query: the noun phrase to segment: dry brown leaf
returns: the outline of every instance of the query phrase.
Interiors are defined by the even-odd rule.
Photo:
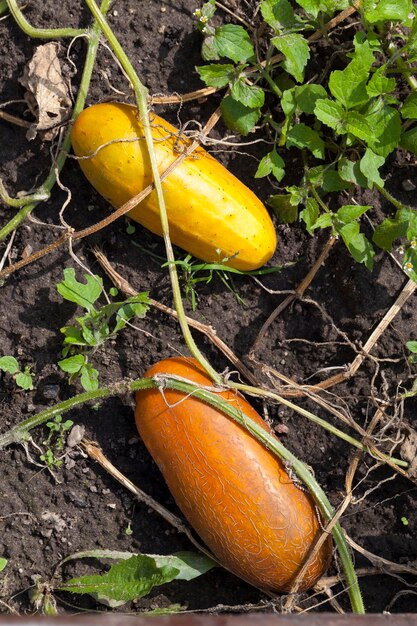
[[[46,140],[52,140],[56,135],[59,125],[69,118],[71,106],[69,88],[62,75],[61,66],[58,56],[59,45],[56,41],[38,47],[25,69],[24,74],[20,81],[26,89],[25,98],[33,115],[38,120],[31,125],[26,135],[29,140],[34,139],[38,132],[42,132],[42,138]]]

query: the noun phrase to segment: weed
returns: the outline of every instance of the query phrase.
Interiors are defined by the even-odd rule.
[[[128,321],[134,317],[144,318],[149,307],[148,293],[141,293],[122,302],[111,302],[99,307],[95,306],[103,291],[102,279],[98,276],[85,275],[86,283],[80,283],[75,277],[75,270],[67,267],[64,271],[64,280],[57,285],[57,290],[63,298],[80,306],[86,311],[85,315],[76,318],[76,325],[66,326],[60,329],[64,336],[63,359],[57,363],[61,370],[69,374],[70,383],[79,377],[82,387],[87,391],[98,389],[98,372],[89,361],[89,354],[95,351],[109,339],[115,337],[119,331],[125,327]]]
[[[285,188],[285,193],[271,195],[269,203],[279,219],[287,224],[301,219],[310,234],[319,229],[329,228],[340,237],[355,260],[372,269],[376,246],[389,251],[397,238],[406,238],[403,267],[413,280],[417,280],[417,213],[394,199],[386,192],[380,171],[389,155],[399,146],[417,155],[417,83],[412,75],[417,57],[417,21],[411,0],[388,2],[361,2],[361,25],[343,59],[343,68],[330,71],[319,83],[306,78],[310,53],[309,35],[337,11],[347,8],[350,3],[331,0],[297,0],[298,9],[294,10],[289,0],[261,0],[260,10],[268,36],[255,44],[243,26],[230,24],[214,27],[211,22],[215,9],[215,0],[210,0],[195,12],[198,28],[204,37],[201,56],[210,63],[197,68],[201,78],[209,87],[229,89],[221,104],[224,121],[229,128],[245,136],[260,126],[268,127],[275,146],[262,158],[255,177],[271,176],[279,184],[285,176],[287,151],[295,148],[303,152],[304,175],[299,185]],[[350,191],[355,186],[377,190],[399,210],[394,218],[387,217],[376,229],[372,241],[360,230],[360,217],[373,207],[346,205],[333,212],[328,206],[326,197],[333,192]],[[405,101],[399,101],[395,94],[400,83],[405,79],[410,89]]]
[[[22,370],[16,358],[11,356],[4,356],[0,358],[0,370],[12,375],[14,379],[17,386],[24,390],[33,390],[33,374],[31,370],[30,366],[25,366]]]

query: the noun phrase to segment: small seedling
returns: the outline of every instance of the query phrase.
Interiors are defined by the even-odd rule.
[[[63,298],[80,306],[86,311],[85,315],[76,318],[76,325],[61,328],[64,338],[63,359],[57,363],[63,371],[69,374],[70,383],[79,378],[82,386],[87,392],[98,388],[98,372],[89,361],[89,354],[93,353],[107,340],[116,336],[119,331],[125,327],[129,320],[135,317],[144,318],[149,307],[148,293],[141,293],[122,302],[113,302],[97,307],[97,302],[103,291],[102,279],[98,276],[85,275],[86,283],[80,283],[75,277],[75,270],[67,267],[64,271],[64,280],[57,285],[57,290]]]
[[[408,526],[409,522],[407,518],[408,517],[402,516],[401,519],[401,521],[404,526]]]
[[[14,379],[17,386],[24,390],[33,390],[33,375],[30,366],[25,366],[22,370],[18,362],[15,357],[9,356],[4,356],[0,358],[0,370],[8,373],[12,375]]]
[[[53,445],[55,451],[60,452],[64,449],[66,437],[66,433],[71,429],[74,424],[73,420],[67,420],[63,423],[61,415],[56,415],[53,421],[47,422],[46,426],[49,430],[49,434],[47,439],[43,443],[49,446]]]
[[[0,557],[0,572],[2,572],[5,568],[7,566],[7,562],[8,562],[6,558],[2,557]]]

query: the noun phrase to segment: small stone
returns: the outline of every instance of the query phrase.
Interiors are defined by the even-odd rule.
[[[108,508],[113,509],[113,510],[116,509],[116,504],[114,503],[109,503],[107,504]]]
[[[401,184],[402,184],[403,189],[408,192],[414,191],[416,189],[416,185],[415,184],[412,180],[408,179],[404,179]]]
[[[119,11],[115,10],[113,12],[113,16],[116,17],[117,17],[119,13],[117,12]]]
[[[95,493],[99,492],[98,491],[97,487],[95,485],[91,485],[89,489],[91,491],[89,492]]]
[[[42,391],[44,398],[50,400],[54,400],[58,397],[60,389],[59,385],[51,384],[45,386]]]
[[[165,6],[161,6],[160,11],[161,13],[165,13],[166,12],[166,8]]]

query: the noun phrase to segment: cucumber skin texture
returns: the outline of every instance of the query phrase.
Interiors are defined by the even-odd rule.
[[[169,389],[137,391],[135,417],[139,434],[162,473],[177,504],[186,518],[220,562],[232,572],[259,588],[277,592],[288,592],[314,541],[322,531],[313,499],[293,483],[282,463],[249,433],[230,418],[200,400]],[[205,386],[212,386],[211,381],[194,359],[175,357],[158,362],[145,373],[148,378],[158,374],[176,375]],[[330,536],[309,565],[301,583],[299,592],[312,587],[328,566],[332,549]],[[243,413],[270,431],[260,416],[244,398],[230,390],[220,394]]]
[[[208,262],[221,262],[225,257],[230,259],[226,264],[239,270],[254,270],[265,264],[272,256],[276,247],[276,233],[268,212],[255,194],[203,149],[199,148],[162,182],[167,209],[171,241],[196,257]],[[116,142],[99,150],[93,157],[79,160],[79,164],[85,175],[94,188],[116,208],[120,206],[137,194],[152,182],[150,163],[141,125],[136,107],[119,103],[105,103],[92,106],[81,112],[72,129],[71,140],[76,157],[84,157],[94,154],[99,147],[111,141]],[[179,156],[175,149],[178,143],[185,147],[184,141],[177,141],[178,130],[161,118],[152,114],[151,123],[158,166],[160,174]],[[130,212],[129,216],[155,234],[162,235],[156,194],[154,191]],[[141,138],[136,141],[116,141]]]

